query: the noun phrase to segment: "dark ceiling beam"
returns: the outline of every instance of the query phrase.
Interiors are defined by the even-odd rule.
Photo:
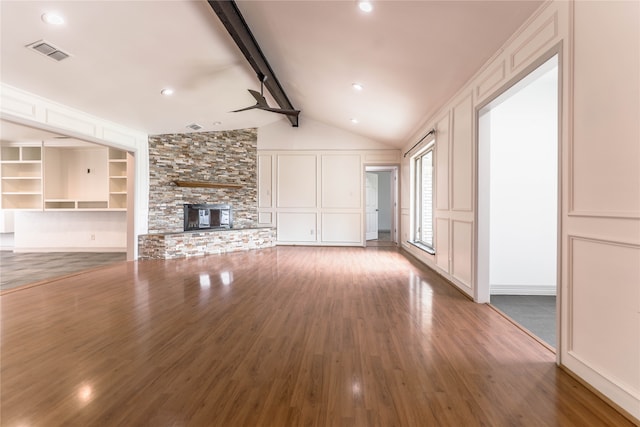
[[[295,110],[279,82],[276,76],[254,37],[236,4],[234,0],[228,1],[219,1],[209,0],[208,3],[225,27],[247,60],[258,76],[262,75],[267,77],[265,85],[281,109],[286,109]],[[298,113],[294,116],[287,116],[293,127],[298,127]]]

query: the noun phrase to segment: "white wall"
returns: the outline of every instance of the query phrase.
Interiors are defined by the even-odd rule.
[[[286,119],[258,129],[258,213],[260,225],[275,225],[277,229],[277,244],[327,245],[334,246],[364,246],[364,187],[363,182],[365,165],[399,163],[399,150],[389,148],[383,144],[303,117],[300,128],[293,128]]]
[[[479,174],[490,173],[489,251],[490,255],[489,277],[491,294],[524,295],[556,295],[557,269],[558,176],[557,89],[557,56],[534,73],[542,73],[522,88],[513,88],[502,95],[495,106],[489,105],[486,110],[487,121],[481,119],[480,126],[489,126],[487,141],[479,140],[480,149],[490,149],[489,165],[480,164]],[[548,69],[555,62],[555,67]]]
[[[431,256],[407,244],[411,216],[409,156],[402,162],[401,235],[403,247],[478,301],[487,301],[489,293],[477,286],[478,258],[486,257],[486,251],[478,251],[477,207],[477,111],[506,88],[557,52],[560,56],[561,92],[560,131],[561,206],[560,319],[561,328],[558,361],[634,417],[640,419],[640,254],[640,81],[640,2],[607,2],[554,1],[545,3],[440,111],[426,120],[417,132],[407,140],[403,153],[432,128],[436,127],[436,195],[435,228],[436,256]]]
[[[306,117],[303,114],[300,118],[300,127],[294,128],[286,118],[260,128],[258,132],[258,150],[363,150],[378,149],[389,150],[389,146],[382,143],[356,134],[346,130],[340,129]]]
[[[126,229],[127,213],[122,211],[109,212],[105,211],[100,212],[94,211],[90,212],[72,211],[57,212],[47,211],[15,211],[15,231],[14,252],[125,252],[127,248],[126,233],[121,232]]]
[[[109,197],[108,162],[108,151],[106,147],[95,146],[91,148],[49,147],[45,144],[44,169],[45,199],[66,199],[90,201],[106,201]]]
[[[364,187],[363,183],[365,164],[369,165],[375,160],[386,163],[397,163],[399,154],[397,150],[378,151],[374,150],[334,151],[317,150],[297,151],[274,151],[258,150],[258,157],[258,200],[259,224],[277,226],[277,244],[329,245],[334,246],[364,246]]]

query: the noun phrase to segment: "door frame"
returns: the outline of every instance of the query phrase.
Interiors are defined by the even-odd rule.
[[[391,187],[391,227],[391,240],[397,247],[398,243],[398,230],[399,226],[398,222],[399,216],[399,170],[400,166],[397,164],[388,164],[380,165],[364,164],[363,173],[363,186],[362,190],[363,196],[363,211],[362,236],[363,246],[367,247],[366,234],[366,172],[390,172],[392,178]]]
[[[563,293],[562,272],[562,249],[563,187],[562,183],[563,175],[563,122],[563,84],[564,74],[563,45],[561,41],[539,57],[509,81],[496,90],[485,100],[474,108],[476,160],[475,169],[476,178],[475,199],[475,215],[476,227],[475,236],[474,301],[478,303],[490,303],[490,287],[488,273],[489,254],[488,249],[488,213],[487,200],[482,200],[479,194],[482,187],[487,187],[486,176],[481,175],[481,168],[488,167],[488,150],[483,151],[480,145],[480,112],[504,93],[521,83],[529,75],[554,56],[558,57],[557,106],[557,238],[556,273],[556,364],[560,364],[562,336],[562,297]]]

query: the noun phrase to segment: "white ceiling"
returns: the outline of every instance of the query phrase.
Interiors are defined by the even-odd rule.
[[[264,111],[228,112],[255,103],[246,89],[260,89],[257,78],[206,1],[0,1],[0,77],[2,82],[149,134],[189,132],[185,125],[196,122],[204,127],[202,131],[258,127],[286,118]],[[535,10],[542,1],[373,1],[374,11],[367,15],[357,8],[357,1],[242,1],[237,3],[294,107],[301,110],[300,127],[308,118],[351,131],[396,148],[403,145],[429,115],[450,98]],[[26,49],[25,45],[43,39],[72,55],[59,63]],[[55,27],[40,20],[43,12],[59,11],[67,23]],[[159,91],[166,86],[176,89],[172,97],[162,97]],[[365,89],[358,93],[350,87],[353,82],[361,82]],[[350,118],[358,118],[359,124],[352,124]]]

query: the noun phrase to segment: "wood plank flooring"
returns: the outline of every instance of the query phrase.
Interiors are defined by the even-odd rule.
[[[0,413],[2,426],[512,426],[627,426],[630,422],[554,365],[554,355],[489,307],[473,303],[433,273],[392,248],[336,248],[280,247],[263,250],[168,261],[123,262],[95,271],[9,293],[1,296]]]

